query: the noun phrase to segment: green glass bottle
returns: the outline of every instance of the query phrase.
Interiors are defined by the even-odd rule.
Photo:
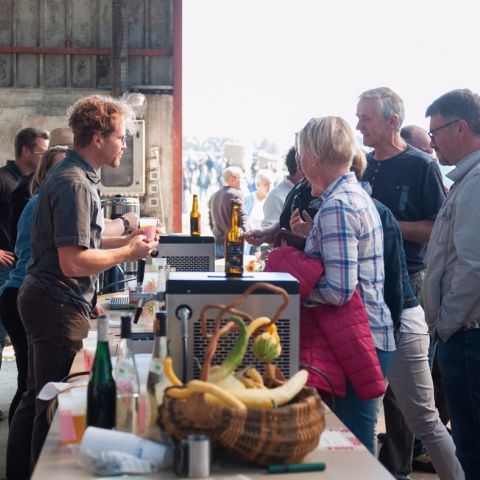
[[[112,367],[109,348],[108,337],[108,320],[106,316],[100,316],[97,320],[97,344],[95,356],[88,384],[87,397],[87,425],[108,429],[114,428],[116,420],[116,385],[112,373]]]

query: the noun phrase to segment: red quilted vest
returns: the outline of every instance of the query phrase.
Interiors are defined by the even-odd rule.
[[[343,397],[345,393],[345,379],[348,378],[361,400],[367,400],[381,396],[385,391],[385,384],[372,337],[365,307],[359,293],[356,290],[351,299],[345,304],[340,306],[324,304],[311,308],[301,306],[300,325],[300,361],[303,365],[316,367],[328,378],[332,385],[334,394]],[[301,301],[306,299],[324,272],[323,264],[319,260],[309,257],[292,246],[283,246],[274,249],[269,255],[264,271],[289,273],[299,280]],[[312,371],[309,377],[309,384],[326,393],[331,394],[331,388],[325,379]]]

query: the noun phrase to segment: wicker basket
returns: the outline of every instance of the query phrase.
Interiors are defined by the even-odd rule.
[[[304,388],[291,404],[272,409],[249,409],[243,411],[213,406],[204,402],[201,393],[186,400],[175,399],[165,396],[164,403],[159,410],[159,421],[162,428],[177,439],[181,439],[191,434],[207,434],[213,442],[222,446],[245,460],[260,465],[283,463],[295,463],[301,461],[306,455],[317,447],[325,424],[323,403],[313,388]]]
[[[214,443],[222,446],[244,460],[260,465],[298,462],[317,447],[325,424],[323,403],[316,390],[306,387],[288,404],[277,408],[269,409],[250,408],[243,411],[235,409],[212,405],[204,401],[203,394],[195,394],[186,399],[169,398],[167,391],[159,410],[158,422],[163,429],[177,439],[182,439],[191,434],[207,434]],[[230,305],[208,305],[203,308],[200,317],[203,335],[210,339],[202,371],[201,377],[206,380],[218,341],[233,327],[232,322],[222,327],[221,323],[224,315],[230,313],[243,316],[247,321],[253,320],[250,316],[236,308],[254,290],[262,288],[281,294],[285,300],[272,319],[273,323],[277,320],[288,302],[288,294],[282,289],[271,284],[257,283],[249,288]],[[206,332],[205,312],[211,308],[219,310],[216,320],[214,332]],[[277,370],[270,364],[264,375],[267,384],[274,387],[276,378],[270,373]]]

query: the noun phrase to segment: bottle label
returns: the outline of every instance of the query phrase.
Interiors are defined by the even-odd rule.
[[[232,243],[226,242],[225,263],[227,273],[232,270],[238,270],[243,271],[243,243]]]
[[[191,217],[190,220],[190,227],[191,235],[194,236],[200,236],[200,218],[198,217]]]
[[[119,363],[117,359],[117,364],[115,370],[115,378],[117,389],[117,393],[135,393],[138,391],[137,378],[138,378],[134,367],[135,366],[128,362],[120,362]]]
[[[162,375],[164,371],[163,364],[163,360],[161,359],[152,358],[150,362],[149,369],[149,371],[153,373],[158,375]]]

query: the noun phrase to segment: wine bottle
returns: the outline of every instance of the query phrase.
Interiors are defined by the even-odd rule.
[[[240,205],[236,202],[232,202],[231,221],[231,225],[225,237],[225,274],[228,276],[241,276],[243,272],[244,243],[243,232],[239,225],[239,209]]]
[[[201,236],[201,216],[199,210],[198,199],[198,195],[194,194],[193,196],[191,213],[190,214],[190,236]]]
[[[107,429],[111,429],[115,427],[116,406],[116,385],[112,373],[112,367],[109,348],[108,337],[108,320],[106,316],[100,316],[97,320],[97,345],[93,364],[88,384],[87,395],[87,426],[94,426]]]
[[[146,386],[148,398],[148,425],[150,432],[156,431],[156,425],[158,406],[163,402],[163,393],[165,389],[169,384],[168,380],[165,375],[163,365],[164,358],[168,356],[167,321],[167,315],[165,310],[160,310],[156,315],[154,322],[154,345],[147,378]],[[151,438],[155,435],[152,433]]]
[[[121,316],[121,338],[117,352],[117,359],[114,372],[117,390],[116,401],[116,429],[122,431],[136,434],[138,426],[138,414],[140,387],[139,377],[134,356],[131,349],[131,316]]]

